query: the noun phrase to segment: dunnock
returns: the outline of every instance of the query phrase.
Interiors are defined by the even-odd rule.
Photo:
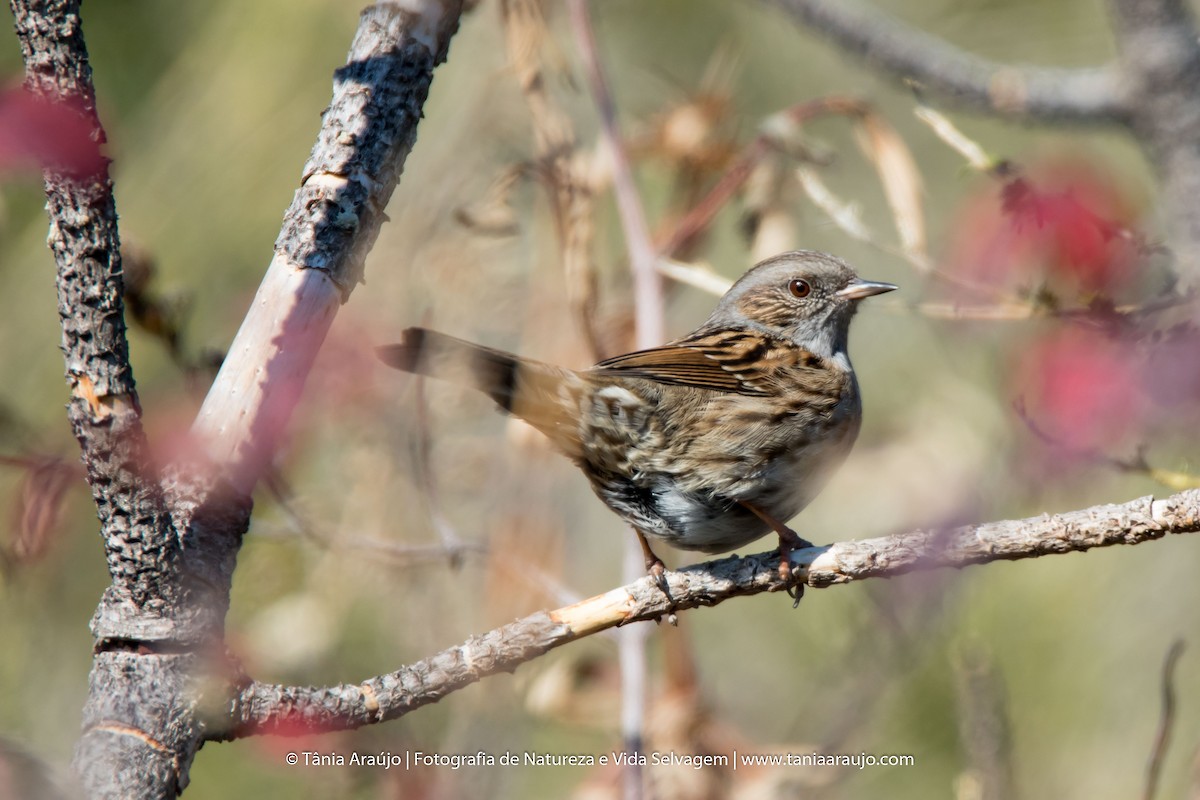
[[[714,553],[741,547],[774,530],[780,538],[780,576],[790,581],[789,552],[810,545],[783,523],[805,508],[849,452],[861,426],[861,405],[857,381],[847,353],[848,329],[859,300],[898,288],[892,284],[860,280],[848,265],[836,257],[812,251],[794,251],[771,258],[750,269],[724,295],[707,321],[693,332],[660,347],[611,358],[585,370],[573,370],[527,359],[422,328],[407,328],[402,343],[378,348],[382,361],[398,369],[445,378],[472,386],[490,396],[501,408],[535,426],[584,471],[598,497],[637,531],[650,573],[664,586],[662,562],[651,551],[647,537],[679,548]]]

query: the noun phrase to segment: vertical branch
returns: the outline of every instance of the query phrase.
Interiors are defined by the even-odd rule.
[[[613,160],[614,188],[634,284],[635,318],[635,347],[642,348],[654,347],[663,341],[662,294],[661,279],[656,269],[657,254],[651,238],[645,215],[616,117],[615,107],[603,69],[585,0],[569,0],[568,7],[572,28],[584,64],[589,86],[600,117],[602,136]]]
[[[1195,211],[1195,198],[1200,195],[1200,46],[1195,21],[1186,3],[1176,0],[1110,0],[1109,7],[1122,77],[1133,107],[1127,123],[1152,163],[1161,180],[1161,203],[1174,240],[1173,247],[1186,282],[1192,287],[1200,283],[1200,216]]]
[[[509,60],[517,76],[533,125],[537,173],[546,187],[555,219],[568,300],[576,314],[594,360],[599,361],[611,354],[598,328],[596,316],[596,273],[592,249],[594,234],[594,195],[591,177],[577,151],[576,135],[570,117],[553,99],[549,89],[551,79],[544,55],[548,38],[541,0],[505,0],[500,5]]]
[[[75,153],[47,153],[46,184],[71,401],[67,415],[80,442],[103,529],[112,581],[91,625],[97,641],[74,765],[86,794],[96,797],[171,797],[185,789],[193,759],[210,727],[220,727],[220,689],[235,692],[239,677],[218,657],[236,554],[249,519],[249,493],[273,455],[313,359],[337,307],[356,285],[415,135],[435,65],[444,59],[461,12],[461,0],[395,0],[365,10],[346,66],[336,75],[334,96],[296,198],[286,216],[270,270],[197,422],[217,472],[177,463],[162,480],[150,464],[125,337],[122,273],[111,182],[97,147],[105,140],[97,115],[77,0],[11,0],[31,94],[71,118],[83,119],[90,159]]]
[[[78,154],[49,153],[44,173],[50,229],[48,241],[57,265],[56,285],[67,381],[72,391],[67,413],[74,435],[79,442],[101,524],[109,570],[114,582],[110,592],[140,608],[173,589],[169,581],[162,583],[146,561],[168,564],[177,556],[148,452],[128,349],[122,297],[124,288],[116,212],[107,160],[98,149],[107,140],[97,112],[90,67],[77,0],[11,0],[26,69],[25,87],[33,96],[80,118],[90,140],[79,144],[91,148],[87,168],[77,162]]]
[[[584,65],[589,87],[599,114],[602,136],[612,157],[614,189],[625,238],[628,259],[633,278],[635,311],[635,348],[648,348],[660,344],[664,338],[662,283],[656,268],[657,256],[616,118],[615,107],[603,69],[585,0],[569,0],[568,8],[573,34]],[[644,737],[646,696],[645,626],[632,626],[622,630],[620,641],[620,663],[622,679],[622,730],[626,748],[635,752],[641,749]],[[634,537],[626,536],[623,557],[625,578],[630,581],[644,571],[642,555]],[[634,765],[625,769],[625,797],[629,800],[643,795],[641,769]]]
[[[1014,796],[1011,735],[1004,683],[987,653],[979,647],[969,647],[959,652],[955,665],[960,739],[969,765],[959,778],[960,788],[960,795],[986,800],[1000,800]]]
[[[111,582],[91,624],[98,641],[81,737],[73,760],[89,796],[133,797],[174,795],[186,782],[186,770],[199,743],[193,726],[182,720],[156,730],[154,716],[165,722],[179,706],[178,682],[166,674],[172,667],[152,656],[139,659],[138,667],[124,662],[137,657],[110,649],[118,627],[124,639],[157,642],[175,635],[173,614],[184,594],[179,577],[180,552],[148,454],[125,332],[122,271],[116,213],[107,161],[98,151],[106,136],[98,118],[78,0],[12,0],[12,8],[26,66],[26,89],[36,98],[82,120],[91,156],[72,165],[78,154],[48,152],[44,172],[50,228],[49,243],[57,265],[56,283],[67,381],[72,390],[67,416],[79,444],[100,521]],[[190,662],[177,658],[175,669]]]

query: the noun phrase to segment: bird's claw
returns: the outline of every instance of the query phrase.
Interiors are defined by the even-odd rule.
[[[659,558],[647,564],[647,573],[654,581],[663,593],[670,599],[669,585],[665,575],[666,569],[664,564]]]
[[[804,593],[805,584],[798,577],[792,567],[790,560],[791,554],[797,550],[813,547],[813,544],[793,533],[787,542],[781,535],[780,552],[779,575],[781,581],[785,584],[785,590],[788,596],[794,600],[793,608],[797,608]]]

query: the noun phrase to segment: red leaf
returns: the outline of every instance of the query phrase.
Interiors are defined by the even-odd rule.
[[[1058,161],[1035,165],[1003,185],[998,202],[991,190],[970,200],[951,229],[956,232],[950,248],[947,269],[980,281],[1001,285],[1050,282],[1052,289],[1110,294],[1124,288],[1131,278],[1137,255],[1136,246],[1125,234],[1132,223],[1132,204],[1116,181],[1091,166],[1077,162]]]

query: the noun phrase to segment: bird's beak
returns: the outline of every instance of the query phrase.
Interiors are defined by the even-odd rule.
[[[884,282],[865,281],[857,279],[843,289],[835,293],[837,297],[848,300],[855,301],[868,297],[892,291],[898,289],[897,285]]]

